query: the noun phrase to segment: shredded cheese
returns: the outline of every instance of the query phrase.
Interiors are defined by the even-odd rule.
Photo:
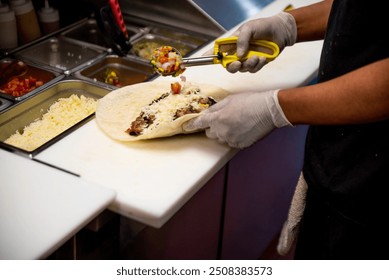
[[[152,130],[156,127],[161,123],[169,123],[174,120],[174,116],[178,108],[186,108],[190,106],[201,111],[205,109],[203,104],[199,104],[198,100],[201,98],[200,93],[200,89],[196,87],[192,87],[190,88],[184,88],[180,94],[174,94],[170,93],[167,97],[160,100],[150,105],[143,108],[142,111],[146,115],[153,115],[157,118],[148,128],[148,130]]]
[[[36,120],[24,128],[22,132],[17,131],[3,142],[28,151],[32,151],[39,147],[45,143],[85,118],[86,117],[95,112],[97,103],[95,99],[83,96],[84,95],[79,96],[74,94],[67,98],[61,98],[50,106],[48,110],[41,118]]]

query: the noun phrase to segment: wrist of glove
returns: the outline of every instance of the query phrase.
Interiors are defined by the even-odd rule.
[[[273,16],[265,18],[261,18],[249,21],[242,25],[232,36],[238,36],[237,49],[237,56],[241,58],[249,51],[249,40],[267,40],[275,42],[279,47],[281,53],[286,46],[291,46],[295,44],[297,40],[297,26],[294,18],[290,13],[282,12]],[[249,72],[253,73],[259,71],[266,63],[266,59],[263,57],[258,57],[254,56],[243,62],[241,61],[237,61],[232,63],[227,66],[227,71],[232,73],[241,72]]]
[[[205,111],[196,118],[189,121],[183,126],[185,131],[205,130],[208,137],[227,144],[232,147],[242,149],[250,146],[267,135],[276,128],[287,126],[292,126],[285,116],[278,102],[278,90],[263,92],[234,94],[227,97]]]

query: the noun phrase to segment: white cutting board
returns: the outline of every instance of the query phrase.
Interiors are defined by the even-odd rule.
[[[45,258],[63,244],[109,205],[113,200],[116,194],[113,190],[96,186],[75,176],[0,149],[0,168],[1,172],[0,195],[0,259],[36,259]]]
[[[177,136],[164,139],[127,143],[115,141],[105,135],[98,127],[94,119],[37,156],[41,160],[78,174],[85,180],[113,189],[117,192],[116,201],[108,208],[122,215],[155,227],[160,227],[209,179],[233,156],[234,151],[228,147],[207,139],[202,135]]]

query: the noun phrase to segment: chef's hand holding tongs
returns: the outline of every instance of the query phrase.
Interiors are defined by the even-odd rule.
[[[241,148],[245,148],[250,146],[267,135],[276,128],[287,126],[293,126],[286,117],[278,100],[279,89],[262,92],[248,92],[232,94],[228,96],[206,110],[197,117],[184,124],[184,130],[189,131],[196,131],[204,129],[208,137],[215,139],[232,147]],[[238,36],[236,57],[244,57],[250,48],[250,42],[259,38],[273,41],[278,45],[280,53],[287,46],[293,45],[297,39],[297,27],[293,16],[283,12],[272,17],[253,20],[248,22],[238,29],[236,33]],[[244,60],[238,60],[227,65],[227,70],[234,73],[238,71],[246,71],[255,72],[262,68],[268,60],[257,56],[252,56]]]
[[[282,51],[287,46],[293,45],[297,39],[297,30],[294,17],[286,12],[283,12],[271,17],[252,20],[244,24],[229,38],[221,38],[215,41],[215,43],[212,55],[190,58],[183,58],[176,48],[169,46],[162,46],[154,51],[151,60],[151,62],[156,72],[164,76],[177,76],[185,70],[185,67],[191,66],[211,64],[222,64],[230,73],[241,72],[256,72],[262,68],[265,64],[275,59]]]
[[[250,49],[250,42],[253,40],[261,40],[265,39],[273,42],[278,45],[280,54],[286,46],[291,46],[295,44],[297,39],[297,29],[294,17],[290,13],[282,12],[270,17],[255,19],[243,24],[233,35],[238,37],[237,44],[237,50],[236,55],[240,59],[228,65],[227,70],[232,73],[239,72],[249,72],[253,73],[259,71],[269,60],[264,56],[251,56],[246,60],[241,58],[246,56]]]

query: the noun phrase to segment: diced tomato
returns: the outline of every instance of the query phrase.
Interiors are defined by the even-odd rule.
[[[178,82],[174,82],[176,83],[171,83],[171,89],[173,94],[179,94],[181,91],[181,84]]]
[[[30,76],[26,78],[22,78],[16,77],[11,80],[1,88],[1,92],[2,91],[7,94],[11,95],[15,97],[19,97],[31,91],[44,84],[44,82],[35,78],[31,76]]]
[[[163,57],[159,57],[159,61],[161,64],[165,63],[169,61],[169,58],[166,56],[161,56]]]

